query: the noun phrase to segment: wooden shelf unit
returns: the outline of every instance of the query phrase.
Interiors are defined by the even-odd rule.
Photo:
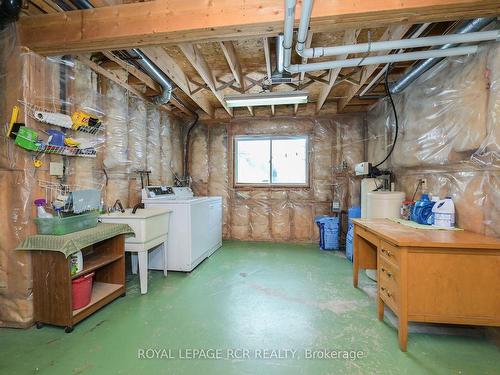
[[[70,272],[70,257],[66,258],[63,253],[51,251],[33,251],[33,286],[34,314],[37,327],[41,327],[44,323],[65,327],[67,332],[71,332],[74,325],[118,297],[125,295],[125,269],[124,246],[124,234],[97,243],[83,250],[84,270],[72,276]],[[77,310],[72,310],[72,279],[82,276],[95,271],[91,302],[86,306]]]

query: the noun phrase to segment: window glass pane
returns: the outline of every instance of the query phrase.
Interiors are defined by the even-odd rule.
[[[293,139],[276,139],[272,141],[272,184],[305,184],[307,181],[307,138],[295,138]]]
[[[270,140],[237,140],[236,151],[236,164],[237,168],[236,175],[237,176],[236,183],[253,183],[255,184],[264,183],[268,184],[270,176]]]

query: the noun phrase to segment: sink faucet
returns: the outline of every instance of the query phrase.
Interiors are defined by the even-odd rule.
[[[119,211],[123,213],[125,212],[125,211],[122,204],[120,200],[116,200],[110,211],[114,212]]]
[[[144,203],[139,203],[137,204],[133,207],[132,214],[135,214],[138,208],[144,209],[145,208]]]

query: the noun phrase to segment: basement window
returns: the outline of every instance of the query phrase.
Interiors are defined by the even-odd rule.
[[[308,136],[238,136],[234,138],[234,155],[235,185],[240,186],[248,185],[271,186],[308,186]]]

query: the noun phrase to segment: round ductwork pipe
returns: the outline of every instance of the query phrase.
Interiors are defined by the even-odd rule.
[[[21,10],[22,4],[22,0],[0,0],[0,27],[8,23],[13,22],[16,20]]]

